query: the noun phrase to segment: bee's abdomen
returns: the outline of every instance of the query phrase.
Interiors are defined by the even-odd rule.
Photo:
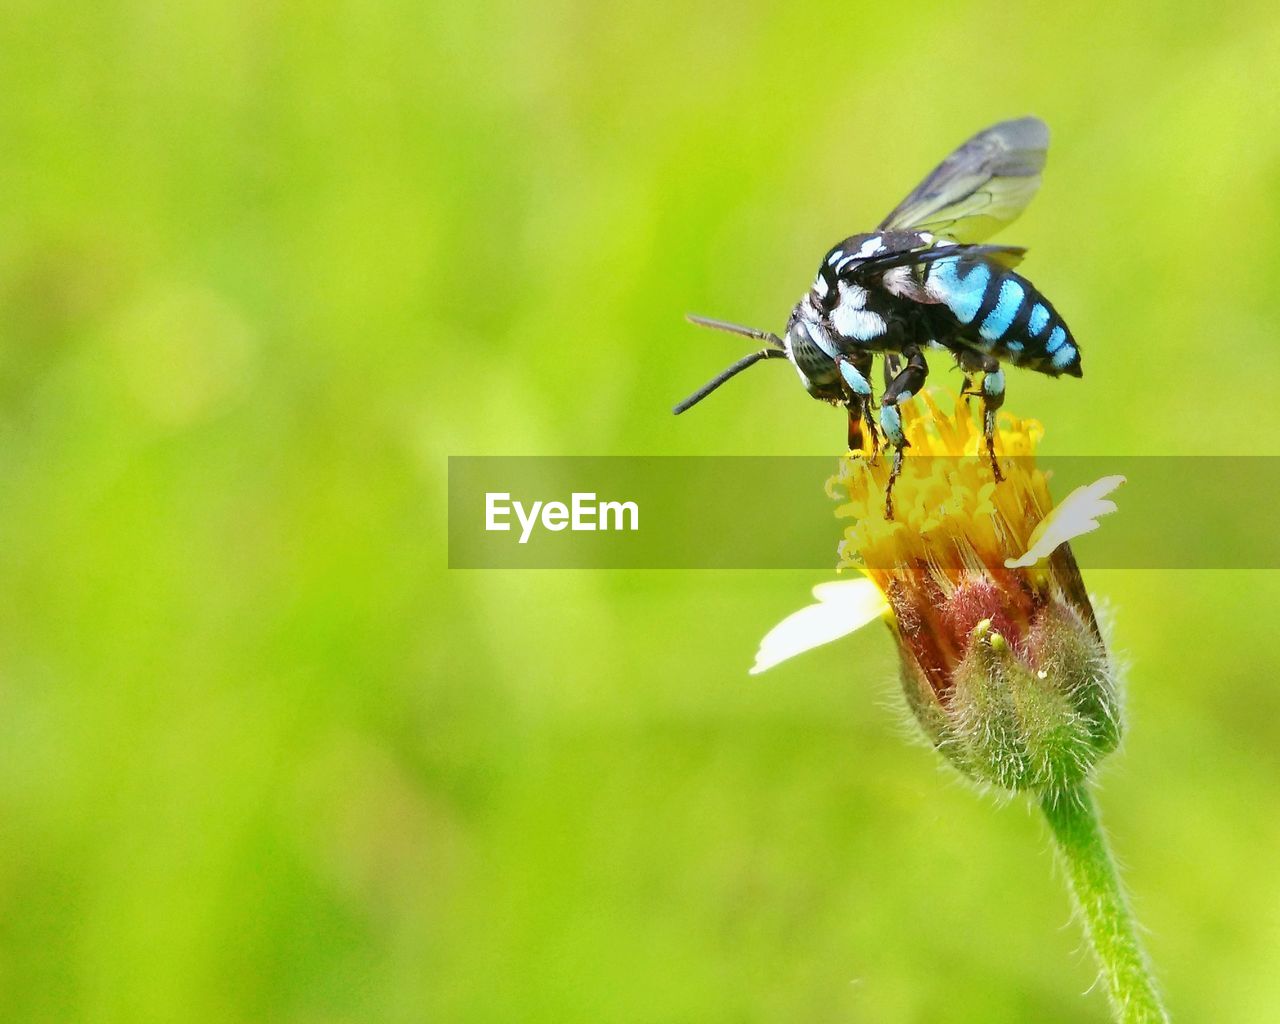
[[[937,260],[929,265],[925,280],[927,292],[950,310],[960,325],[958,336],[968,346],[1006,361],[1051,375],[1082,376],[1080,352],[1067,326],[1048,301],[1029,281],[1014,272],[983,260],[967,259],[960,255]]]

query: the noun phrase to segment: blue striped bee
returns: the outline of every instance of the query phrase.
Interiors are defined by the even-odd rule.
[[[895,455],[886,498],[886,516],[892,518],[892,484],[900,471],[906,441],[898,407],[922,388],[929,370],[923,353],[930,348],[949,351],[965,375],[963,394],[981,399],[986,448],[996,480],[1003,479],[994,452],[994,418],[1006,395],[1002,361],[1053,376],[1082,376],[1080,352],[1067,326],[1050,302],[1025,278],[1014,272],[1026,249],[980,243],[1014,220],[1037,192],[1048,145],[1048,127],[1035,117],[1002,122],[974,136],[946,158],[870,233],[850,236],[826,253],[811,287],[792,310],[784,336],[696,316],[688,317],[695,324],[733,332],[765,343],[765,347],[744,357],[674,408],[679,415],[748,367],[762,360],[786,358],[793,364],[810,396],[847,408],[849,448],[862,450],[864,428],[871,436],[873,457],[881,444],[873,419],[872,364],[875,353],[883,353],[885,384],[879,407],[879,426]]]

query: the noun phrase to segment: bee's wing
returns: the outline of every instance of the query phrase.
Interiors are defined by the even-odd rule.
[[[1011,269],[1019,264],[1026,253],[1026,249],[1018,246],[957,244],[891,251],[865,258],[852,265],[840,275],[844,279],[863,284],[867,278],[898,267],[924,265],[947,257],[981,258],[995,263],[1007,269]]]
[[[1036,117],[1027,117],[999,123],[977,134],[953,152],[918,185],[880,224],[880,229],[926,231],[969,243],[982,241],[1015,219],[1030,201],[1039,187],[1049,139],[1048,126]]]

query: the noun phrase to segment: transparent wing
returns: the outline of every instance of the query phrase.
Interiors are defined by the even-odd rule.
[[[944,160],[880,223],[880,230],[903,230],[926,231],[964,242],[981,242],[1015,219],[1032,199],[1039,187],[1049,139],[1047,124],[1033,116],[999,123],[972,137]]]

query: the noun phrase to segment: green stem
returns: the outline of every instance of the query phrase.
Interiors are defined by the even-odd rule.
[[[1051,828],[1057,849],[1105,981],[1114,1020],[1123,1024],[1157,1024],[1168,1021],[1135,930],[1134,923],[1101,826],[1093,797],[1084,784],[1041,797],[1041,808]]]

